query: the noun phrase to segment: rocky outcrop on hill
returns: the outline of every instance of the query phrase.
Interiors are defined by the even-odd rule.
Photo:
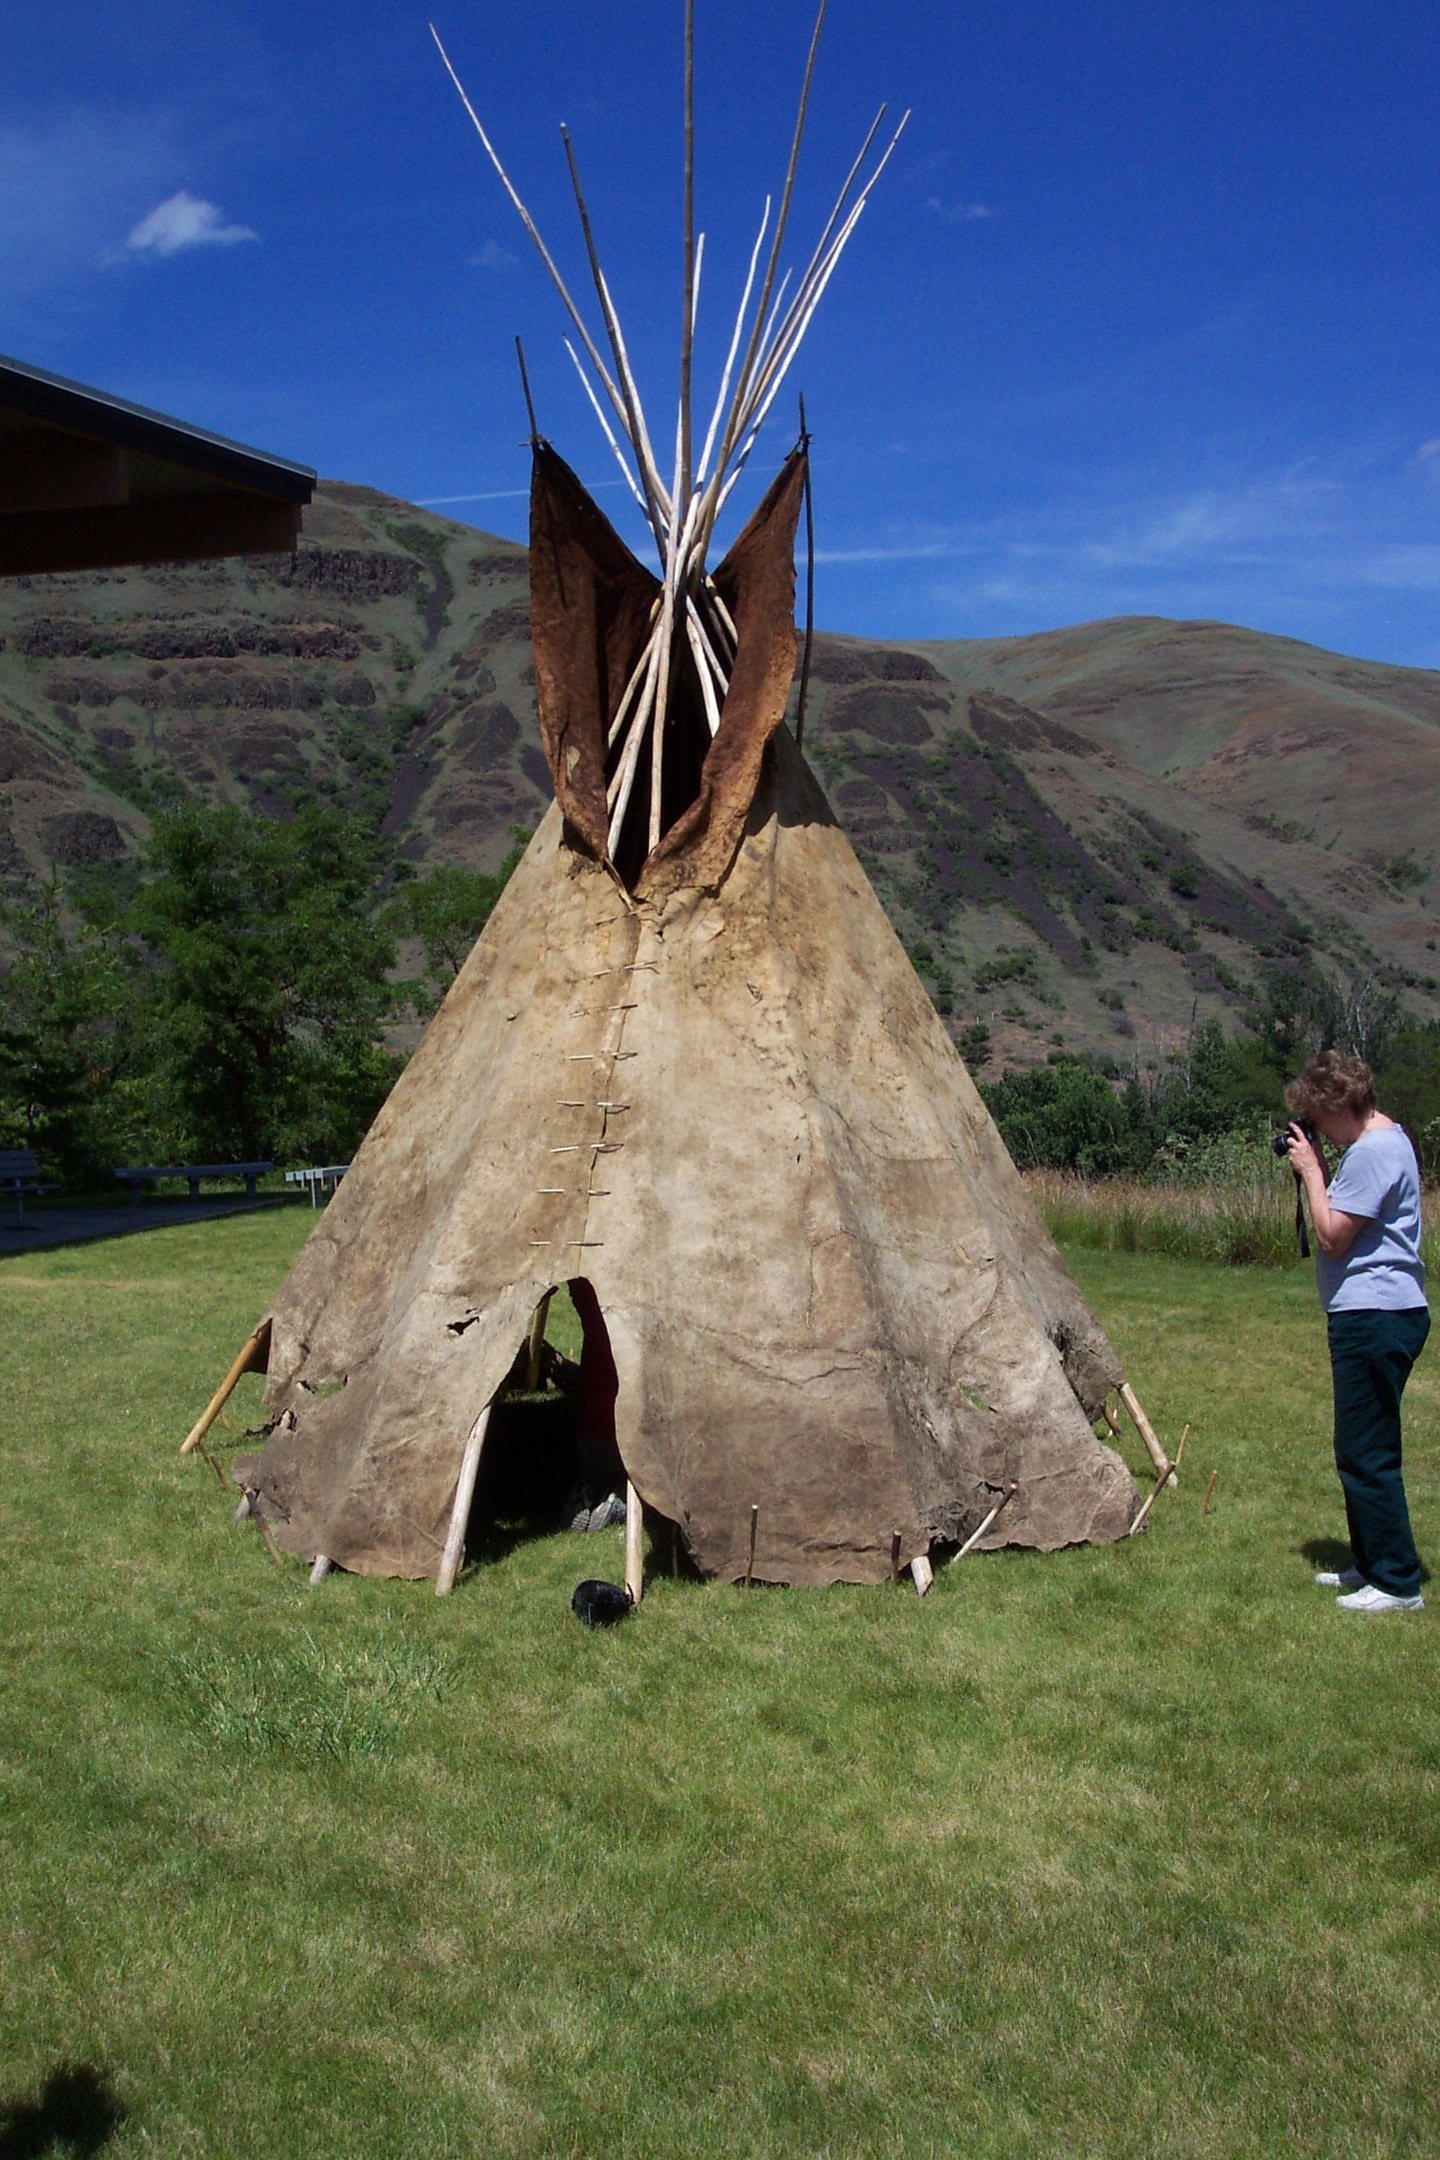
[[[364,605],[382,598],[413,593],[421,586],[420,565],[401,556],[348,549],[304,547],[275,576],[281,589],[328,593]]]
[[[121,859],[127,852],[126,838],[115,818],[97,811],[69,811],[41,819],[41,835],[53,861],[63,867]]]
[[[14,635],[15,649],[29,657],[47,659],[99,658],[120,654],[148,660],[187,659],[228,659],[245,654],[313,659],[354,660],[362,648],[356,629],[325,621],[256,621],[218,622],[193,619],[181,625],[171,622],[129,622],[102,629],[83,620],[40,616],[25,623]]]

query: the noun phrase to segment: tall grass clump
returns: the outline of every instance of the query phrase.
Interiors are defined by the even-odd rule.
[[[306,1630],[270,1649],[204,1642],[180,1651],[157,1665],[156,1678],[184,1722],[209,1740],[250,1752],[345,1760],[381,1753],[394,1741],[418,1704],[441,1701],[449,1691],[452,1675],[445,1657],[430,1645],[383,1632],[367,1642],[319,1642]]]
[[[1088,1178],[1065,1171],[1027,1171],[1026,1182],[1053,1236],[1061,1243],[1109,1253],[1149,1253],[1234,1266],[1281,1268],[1299,1264],[1293,1177],[1269,1149],[1266,1132],[1228,1134],[1162,1156],[1152,1176]],[[1431,1272],[1440,1264],[1440,1189],[1426,1196],[1425,1259]]]

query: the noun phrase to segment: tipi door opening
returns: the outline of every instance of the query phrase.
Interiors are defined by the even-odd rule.
[[[549,1535],[559,1528],[600,1529],[622,1520],[627,1477],[615,1441],[616,1366],[598,1297],[589,1281],[580,1277],[564,1285],[580,1336],[563,1307],[555,1307],[556,1285],[542,1296],[486,1423],[464,1537],[466,1560],[494,1560],[530,1537]]]

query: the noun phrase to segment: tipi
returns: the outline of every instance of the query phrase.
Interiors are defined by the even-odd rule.
[[[618,1378],[614,1433],[635,1504],[674,1523],[704,1573],[795,1583],[874,1580],[968,1536],[1045,1548],[1124,1535],[1137,1516],[1133,1481],[1093,1428],[1124,1376],[1039,1219],[985,1109],[783,719],[795,663],[793,540],[807,471],[802,442],[713,576],[703,566],[713,523],[876,174],[851,203],[843,197],[787,312],[772,295],[779,230],[754,314],[747,285],[715,420],[691,469],[687,333],[674,483],[661,483],[604,279],[595,267],[614,371],[585,343],[632,458],[619,454],[658,540],[659,579],[636,560],[550,445],[534,437],[531,540],[532,624],[541,730],[558,797],[437,1016],[241,1359],[268,1370],[269,1439],[236,1473],[275,1542],[318,1566],[453,1581],[493,1406],[540,1303],[557,1283],[582,1281]]]

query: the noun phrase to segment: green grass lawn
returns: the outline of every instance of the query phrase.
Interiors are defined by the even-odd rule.
[[[1312,2155],[1421,2160],[1440,2151],[1436,1615],[1375,1621],[1339,1614],[1309,1576],[1343,1522],[1331,1469],[1322,1328],[1307,1270],[1254,1272],[1151,1257],[1076,1251],[1074,1266],[1165,1438],[1192,1424],[1181,1492],[1158,1501],[1146,1536],[1106,1550],[974,1557],[939,1572],[934,1590],[755,1591],[658,1578],[624,1628],[590,1635],[567,1609],[577,1578],[622,1572],[621,1533],[540,1539],[463,1578],[455,1594],[276,1567],[203,1462],[174,1451],[312,1220],[308,1210],[237,1218],[0,1263],[5,1715],[0,1740],[0,2153],[289,2156],[1029,2155]],[[1422,1549],[1440,1540],[1440,1356],[1431,1353],[1410,1391],[1408,1481]],[[249,1379],[217,1439],[234,1449],[260,1395]]]

